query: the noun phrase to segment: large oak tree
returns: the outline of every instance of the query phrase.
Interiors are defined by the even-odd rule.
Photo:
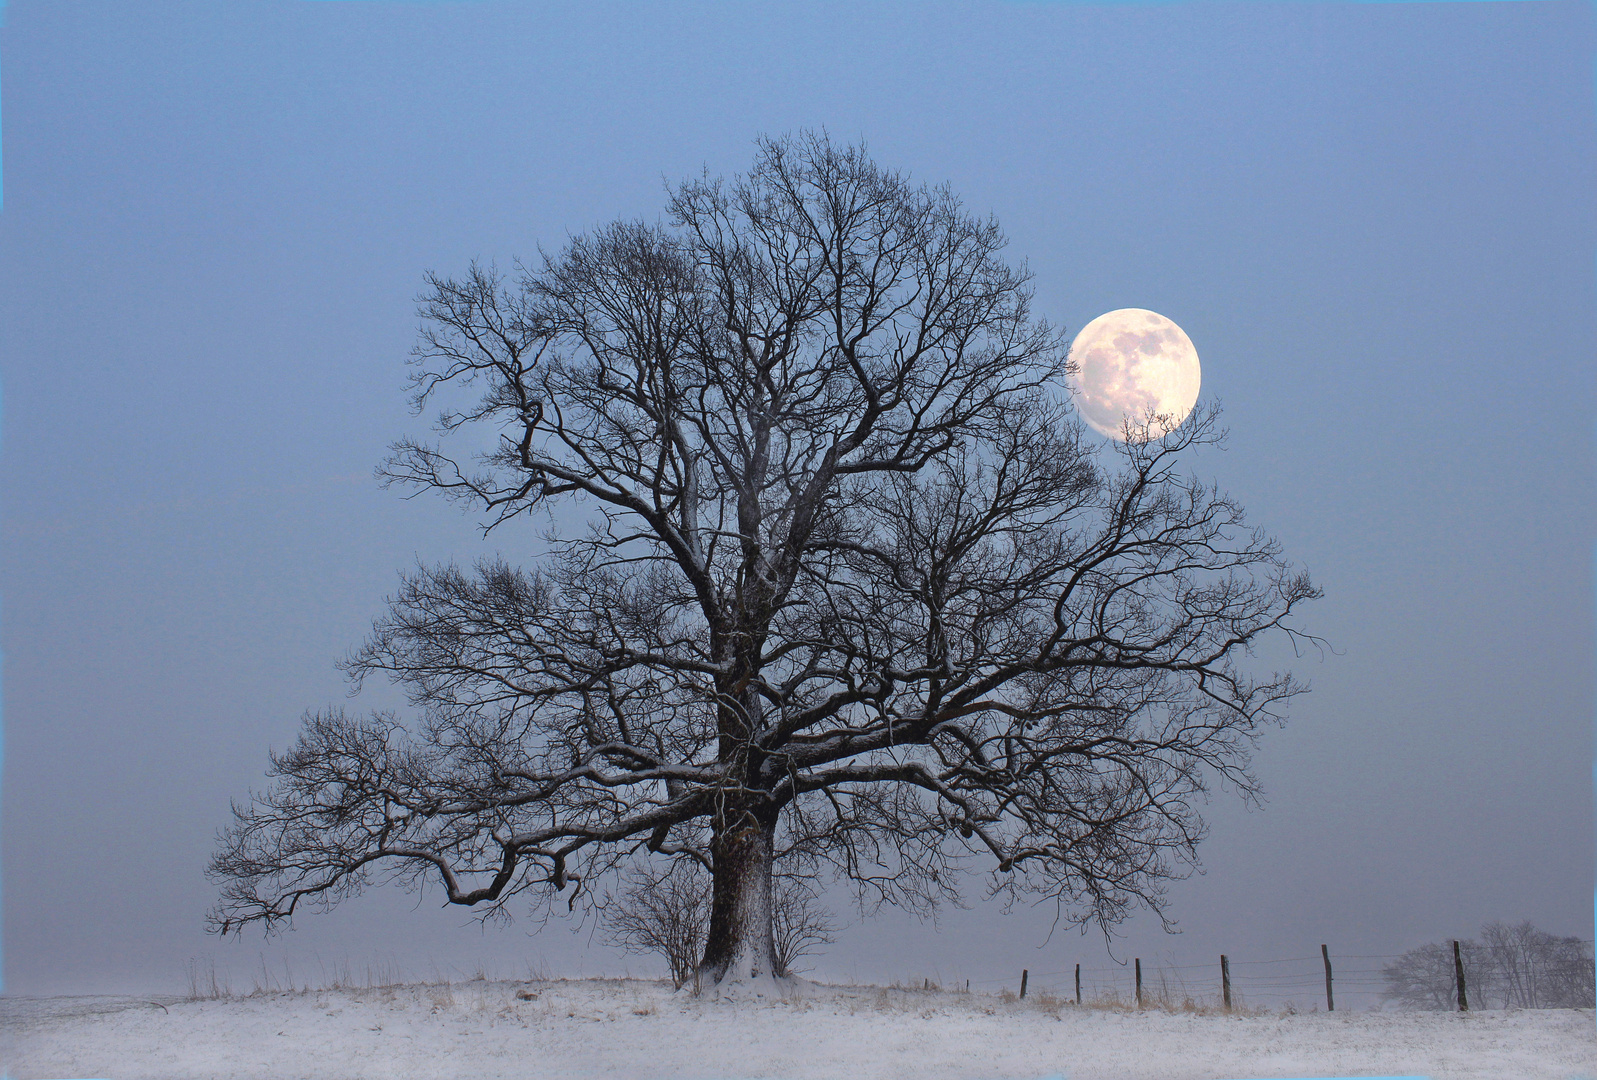
[[[924,909],[957,894],[964,874],[984,867],[994,890],[1056,897],[1068,918],[1110,927],[1140,903],[1161,911],[1161,883],[1190,864],[1203,828],[1196,804],[1216,776],[1251,794],[1250,744],[1299,688],[1287,674],[1250,675],[1239,665],[1262,635],[1298,636],[1289,616],[1318,592],[1230,498],[1181,470],[1183,451],[1219,438],[1214,415],[1131,418],[1120,442],[1090,438],[1070,408],[1065,339],[1032,312],[1027,272],[1004,263],[999,226],[967,213],[949,190],[913,185],[855,148],[808,136],[762,142],[746,176],[681,183],[661,224],[622,221],[581,236],[512,281],[479,266],[458,279],[429,275],[413,381],[417,409],[445,400],[438,445],[403,441],[383,470],[389,481],[444,493],[475,507],[498,535],[546,506],[585,516],[585,529],[546,537],[530,571],[499,561],[414,571],[347,667],[356,681],[381,673],[405,687],[417,716],[312,714],[293,748],[272,757],[270,788],[236,810],[211,869],[224,888],[213,925],[224,933],[335,902],[380,879],[439,883],[449,902],[496,911],[526,893],[573,905],[598,895],[591,882],[631,858],[695,859],[710,873],[710,925],[700,973],[711,984],[779,976],[771,935],[772,863],[788,858],[851,880],[863,900]],[[497,441],[472,457],[449,449],[475,431]]]

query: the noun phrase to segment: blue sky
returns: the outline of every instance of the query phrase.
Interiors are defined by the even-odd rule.
[[[1305,621],[1337,651],[1283,659],[1315,686],[1257,758],[1271,801],[1252,813],[1217,791],[1202,876],[1172,888],[1178,938],[1136,919],[1113,954],[1196,963],[1251,957],[1390,954],[1501,918],[1591,937],[1594,474],[1594,10],[1589,4],[591,4],[559,12],[528,4],[179,3],[102,5],[18,0],[0,30],[6,202],[0,214],[0,518],[6,741],[0,823],[6,990],[41,993],[172,987],[189,957],[214,958],[247,990],[252,966],[389,958],[413,969],[542,963],[560,974],[642,967],[556,925],[488,932],[404,895],[368,896],[275,942],[216,943],[200,933],[212,836],[308,710],[344,697],[334,660],[359,641],[406,565],[485,551],[473,523],[443,504],[402,500],[370,479],[388,441],[426,428],[406,411],[403,384],[423,272],[528,256],[614,217],[657,217],[666,180],[747,166],[756,136],[819,126],[998,218],[1035,276],[1038,310],[1072,331],[1113,307],[1149,307],[1179,322],[1203,356],[1203,396],[1224,402],[1230,447],[1192,465],[1234,493],[1327,590]],[[930,927],[892,914],[853,926],[816,968],[821,977],[987,979],[1111,962],[1100,939],[1047,935],[1048,913],[974,907]]]

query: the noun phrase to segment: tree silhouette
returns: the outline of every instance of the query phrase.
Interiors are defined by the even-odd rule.
[[[451,396],[437,426],[444,439],[492,432],[494,443],[470,461],[440,445],[404,440],[382,471],[390,482],[442,493],[482,512],[488,531],[558,504],[586,514],[586,529],[546,536],[530,572],[500,560],[413,572],[347,668],[355,683],[379,673],[404,686],[419,718],[311,714],[295,747],[272,758],[272,786],[239,808],[211,868],[224,890],[212,924],[223,933],[343,899],[377,879],[440,883],[449,902],[494,911],[530,891],[583,903],[584,884],[639,857],[694,859],[711,875],[709,930],[699,972],[706,985],[773,976],[772,865],[780,857],[833,868],[868,907],[884,901],[922,912],[956,895],[966,872],[985,865],[993,892],[1054,896],[1065,918],[1110,927],[1139,904],[1161,911],[1161,883],[1188,865],[1203,830],[1196,799],[1216,775],[1251,795],[1250,743],[1301,687],[1284,673],[1251,678],[1238,662],[1264,634],[1298,637],[1289,615],[1319,592],[1225,494],[1177,470],[1183,452],[1221,437],[1211,409],[1160,435],[1170,418],[1134,418],[1110,449],[1086,434],[1069,405],[1065,340],[1032,312],[1027,273],[1004,263],[999,226],[968,214],[948,189],[915,186],[854,148],[810,136],[761,141],[752,170],[729,181],[700,178],[674,188],[663,224],[619,222],[579,237],[513,281],[476,265],[462,279],[428,276],[413,381],[416,409]]]

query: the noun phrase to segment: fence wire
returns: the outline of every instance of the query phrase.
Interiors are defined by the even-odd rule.
[[[1294,1006],[1303,1011],[1325,1007],[1325,969],[1322,955],[1239,958],[1226,954],[1233,1006],[1238,1008]],[[1220,1004],[1223,990],[1220,956],[1202,963],[1142,960],[1144,999],[1163,1006],[1211,1007]],[[1365,1007],[1383,997],[1389,986],[1386,967],[1409,954],[1331,954],[1333,996],[1343,996],[1344,1006]],[[1084,1004],[1107,1003],[1129,1005],[1135,1002],[1135,963],[1132,959],[1121,965],[1080,965],[1081,999]],[[1062,969],[1028,971],[1029,993],[1074,1002],[1076,967]],[[1011,977],[968,981],[971,989],[1019,989],[1020,974]],[[1496,948],[1530,953],[1530,946],[1503,945]],[[1593,939],[1574,939],[1590,953]]]

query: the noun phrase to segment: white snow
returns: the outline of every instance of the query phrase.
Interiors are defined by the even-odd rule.
[[[692,997],[661,983],[636,980],[465,983],[272,993],[217,1000],[114,998],[0,998],[0,1070],[15,1080],[49,1077],[188,1078],[632,1077],[725,1080],[874,1077],[1108,1080],[1216,1080],[1220,1078],[1390,1076],[1445,1078],[1597,1078],[1597,1023],[1591,1010],[1441,1014],[1353,1012],[1247,1016],[1076,1008],[1042,996],[1016,1002],[974,993],[802,985],[802,992],[773,997]]]

